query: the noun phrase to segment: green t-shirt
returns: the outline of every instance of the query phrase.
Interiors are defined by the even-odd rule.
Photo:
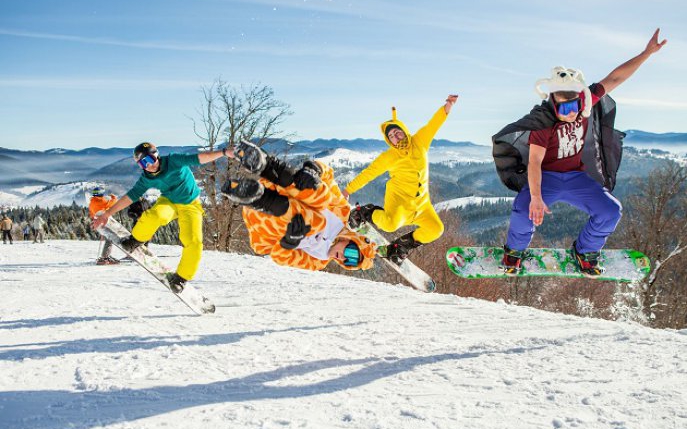
[[[172,203],[179,204],[188,204],[195,200],[200,194],[200,189],[197,185],[191,170],[190,166],[200,165],[198,154],[173,154],[160,157],[160,170],[155,174],[144,171],[131,190],[128,191],[126,195],[133,201],[137,201],[148,189],[155,188],[161,191],[161,195],[169,199]]]

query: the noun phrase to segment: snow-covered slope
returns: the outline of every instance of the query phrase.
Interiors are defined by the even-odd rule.
[[[267,259],[205,251],[196,284],[217,304],[217,314],[198,318],[136,265],[94,266],[98,243],[57,241],[41,245],[18,243],[0,254],[0,284],[3,290],[0,317],[0,427],[7,428],[392,428],[687,428],[687,335],[683,332],[653,330],[632,324],[565,316],[515,306],[434,294],[423,294],[401,286],[278,267]],[[152,246],[171,265],[177,264],[179,247]]]

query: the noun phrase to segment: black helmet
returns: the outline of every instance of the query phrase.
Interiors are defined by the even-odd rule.
[[[158,158],[158,151],[155,145],[149,142],[143,142],[136,146],[133,153],[133,156],[136,161],[138,161],[148,155],[152,155],[153,157]]]

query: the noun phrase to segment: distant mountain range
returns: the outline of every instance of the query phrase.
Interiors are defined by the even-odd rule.
[[[132,148],[92,148],[77,150],[56,148],[44,151],[7,149],[0,147],[0,206],[24,204],[40,205],[41,197],[29,196],[36,192],[51,192],[46,201],[82,201],[83,186],[78,182],[107,184],[114,193],[121,193],[130,187],[140,174],[140,170],[131,159]],[[428,157],[432,166],[432,190],[436,202],[475,195],[482,197],[500,197],[508,194],[499,182],[491,164],[491,147],[467,142],[456,142],[445,140],[434,140]],[[305,157],[323,160],[336,169],[337,178],[344,185],[380,153],[389,147],[384,141],[375,139],[317,139],[292,142],[277,139],[264,146],[267,151],[299,159]],[[646,175],[652,163],[640,163],[631,167],[631,156],[642,157],[642,152],[658,156],[675,156],[670,154],[687,153],[687,133],[674,133],[658,134],[629,129],[625,142],[626,146],[635,146],[643,151],[626,150],[621,174]],[[363,189],[359,198],[381,204],[386,174]],[[195,153],[200,149],[196,146],[169,147],[159,146],[160,153]],[[79,184],[75,186],[58,187],[62,184]],[[462,168],[455,168],[459,163]]]

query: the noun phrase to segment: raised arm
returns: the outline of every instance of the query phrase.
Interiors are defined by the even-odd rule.
[[[428,123],[413,135],[413,139],[416,144],[423,149],[428,150],[431,143],[439,129],[443,124],[451,110],[452,107],[458,99],[458,95],[449,95],[446,100],[445,104],[435,112],[435,113]]]
[[[659,43],[659,33],[660,29],[657,29],[645,48],[640,54],[617,67],[606,77],[601,82],[607,94],[612,91],[634,74],[643,63],[653,54],[657,52],[667,43],[666,38]]]
[[[214,161],[224,156],[231,158],[233,157],[233,150],[225,148],[217,151],[205,152],[198,154],[199,164],[205,164]]]

